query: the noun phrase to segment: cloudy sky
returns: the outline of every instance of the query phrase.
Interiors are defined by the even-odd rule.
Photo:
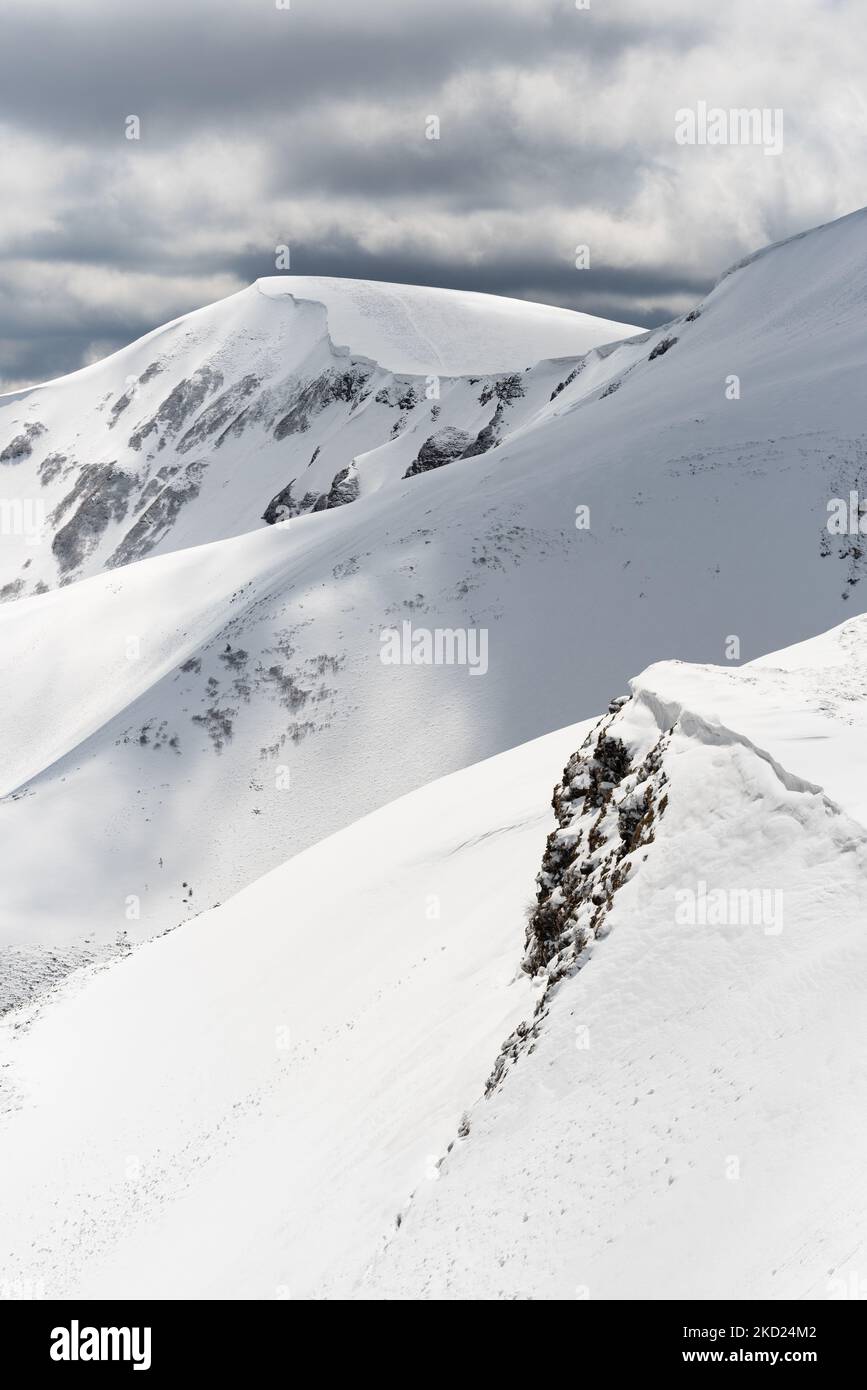
[[[292,271],[470,288],[557,303],[647,326],[664,321],[700,297],[726,265],[759,246],[867,203],[863,174],[867,152],[867,6],[860,0],[614,0],[549,0],[146,0],[3,0],[0,54],[0,380],[7,389],[72,370],[167,320],[275,271],[275,246],[290,245]],[[675,112],[703,101],[713,106],[783,109],[784,149],[777,158],[754,146],[716,147],[675,143]],[[590,247],[590,269],[575,268],[576,246]],[[140,140],[126,138],[132,114],[141,122]],[[426,139],[431,115],[439,118],[439,140]]]

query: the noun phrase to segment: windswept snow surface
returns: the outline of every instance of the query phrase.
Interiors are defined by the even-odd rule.
[[[263,279],[236,295],[170,323],[111,356],[70,376],[0,398],[0,498],[4,539],[0,560],[0,601],[29,596],[139,559],[264,528],[268,506],[279,498],[286,518],[339,502],[331,488],[346,468],[353,469],[353,492],[362,497],[401,480],[428,438],[447,428],[460,430],[467,448],[491,425],[490,448],[536,415],[568,372],[556,359],[572,358],[642,330],[563,309],[480,294],[358,281],[284,276]]]
[[[466,376],[519,370],[544,358],[577,356],[590,350],[645,331],[634,326],[556,307],[480,293],[327,277],[279,276],[257,281],[260,292],[271,297],[291,296],[325,304],[332,341],[374,361],[392,372],[417,375]]]
[[[572,727],[427,787],[316,846],[226,904],[111,965],[83,971],[37,1007],[12,1013],[0,1029],[4,1182],[0,1194],[1,1270],[9,1287],[63,1296],[454,1298],[836,1297],[867,1256],[865,1066],[867,834],[857,796],[847,797],[845,768],[867,699],[867,619],[855,619],[825,636],[738,671],[663,663],[632,681],[632,699],[606,723],[636,764],[662,739],[666,805],[613,901],[602,932],[549,994],[536,1031],[486,1100],[482,1092],[504,1036],[533,1015],[547,977],[520,975],[524,910],[551,821],[549,789],[591,726]],[[766,917],[684,922],[679,894],[695,895],[709,892],[781,894]],[[812,748],[821,729],[821,768]]]
[[[828,499],[867,494],[863,383],[867,372],[867,214],[859,213],[771,249],[727,275],[694,314],[636,340],[496,376],[442,378],[439,403],[415,392],[425,378],[369,380],[370,359],[345,355],[391,342],[414,353],[416,340],[392,305],[395,295],[445,359],[477,311],[436,316],[441,292],[342,286],[309,300],[252,289],[182,320],[76,376],[1,402],[3,486],[50,496],[60,558],[81,563],[59,577],[57,551],[18,535],[2,540],[16,597],[0,607],[0,754],[5,871],[0,880],[0,942],[66,944],[152,936],[221,901],[314,842],[428,781],[600,711],[634,671],[665,658],[718,663],[735,635],[745,661],[831,627],[864,608],[866,558],[858,537],[828,535]],[[403,628],[485,635],[486,673],[458,665],[383,665],[382,632]],[[308,462],[319,493],[349,464],[358,499],[269,526],[260,520],[266,503],[297,473],[294,497],[303,496]],[[407,469],[437,430],[462,431],[485,451],[406,478]],[[533,305],[520,307],[518,328],[539,352]],[[61,589],[33,597],[38,574]],[[116,460],[119,473],[81,473]],[[135,378],[127,399],[118,396],[125,374]]]
[[[308,1297],[343,1293],[356,1286],[373,1257],[396,1234],[396,1222],[417,1186],[437,1180],[439,1162],[456,1134],[463,1106],[480,1093],[498,1043],[532,1005],[533,987],[518,968],[524,914],[547,830],[551,777],[587,729],[579,724],[420,790],[307,851],[224,906],[135,951],[116,967],[83,971],[35,1010],[19,1010],[0,1025],[0,1136],[0,1293],[53,1297]]]
[[[670,665],[653,668],[633,683],[634,698],[607,730],[639,757],[673,725],[664,761],[669,803],[597,937],[573,973],[555,986],[533,1050],[519,1057],[493,1095],[468,1113],[469,1137],[449,1154],[435,1188],[420,1189],[399,1231],[363,1287],[371,1297],[601,1299],[662,1298],[834,1299],[851,1296],[867,1260],[867,1116],[863,1102],[867,1077],[867,931],[867,837],[864,796],[850,779],[853,739],[867,705],[867,625],[863,620],[738,672]],[[742,894],[766,893],[761,911],[744,911]],[[702,894],[715,910],[685,912]]]

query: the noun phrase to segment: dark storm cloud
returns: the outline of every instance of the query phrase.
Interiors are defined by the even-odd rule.
[[[725,265],[759,244],[847,210],[858,203],[861,12],[849,1],[830,7],[813,0],[730,0],[726,7],[697,6],[689,0],[595,0],[581,12],[572,0],[290,0],[155,0],[127,6],[108,0],[5,0],[0,56],[0,375],[7,384],[50,377],[274,269],[275,245],[290,242],[293,272],[413,282],[535,298],[650,327],[700,298]],[[787,104],[793,152],[775,162],[752,150],[724,153],[677,149],[672,138],[673,110],[703,97],[739,104]],[[592,270],[575,271],[575,246],[592,245]],[[133,113],[142,119],[142,140],[126,141],[123,122]],[[426,117],[442,121],[439,140],[425,139]]]
[[[293,0],[289,10],[280,10],[269,0],[246,3],[215,3],[211,0],[153,0],[141,5],[75,4],[15,6],[4,18],[0,66],[0,110],[30,128],[112,139],[122,118],[132,111],[153,122],[166,142],[214,121],[257,125],[265,117],[287,116],[314,103],[340,102],[357,97],[423,96],[460,71],[512,62],[533,67],[567,51],[601,65],[620,56],[626,48],[659,42],[661,34],[650,9],[643,20],[618,21],[604,6],[585,23],[570,0],[535,0],[520,8],[494,0],[389,0]],[[670,37],[682,45],[697,37],[705,26],[683,21]]]

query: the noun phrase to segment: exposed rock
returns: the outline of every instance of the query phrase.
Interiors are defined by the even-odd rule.
[[[331,488],[327,496],[326,505],[328,509],[348,504],[358,498],[360,487],[360,483],[357,471],[353,463],[337,473],[332,482]]]
[[[169,483],[162,487],[157,496],[149,504],[106,562],[107,569],[127,564],[144,557],[162,540],[174,524],[180,511],[199,494],[201,477],[204,466],[200,461],[187,466],[181,479],[176,483]]]
[[[507,405],[513,401],[525,396],[525,390],[520,377],[517,373],[510,373],[491,382],[483,390],[479,397],[479,402],[482,406],[488,404],[496,396],[501,405]]]
[[[340,371],[333,369],[305,384],[300,390],[291,408],[275,425],[274,438],[280,440],[291,434],[304,432],[310,428],[311,418],[320,413],[332,403],[341,402],[357,405],[364,397],[364,389],[375,368],[369,363],[352,363],[347,369]]]
[[[405,472],[404,478],[408,478],[443,466],[462,456],[474,442],[473,437],[465,431],[453,426],[445,426],[434,434],[428,437],[421,447],[415,460]]]
[[[580,368],[576,367],[565,379],[556,386],[549,399],[552,402],[571,384],[575,381],[579,373]]]
[[[38,475],[42,485],[47,486],[63,471],[68,461],[66,455],[56,452],[47,456],[39,466]]]
[[[153,417],[138,428],[129,439],[129,447],[138,450],[146,438],[156,431],[160,433],[160,448],[165,444],[165,436],[176,434],[191,416],[200,408],[207,396],[222,386],[223,380],[222,372],[205,365],[197,370],[191,377],[180,382],[163,401]]]
[[[649,355],[648,361],[652,361],[668,352],[679,340],[675,337],[662,339],[653,349]]]
[[[409,378],[402,378],[398,377],[378,392],[374,398],[377,403],[386,405],[392,408],[399,408],[403,413],[412,409],[421,401],[422,397]]]
[[[272,499],[263,515],[263,520],[272,525],[280,523],[312,510],[323,510],[328,504],[328,494],[321,495],[308,490],[298,502],[292,495],[295,478]],[[345,500],[354,500],[352,497]]]
[[[118,468],[115,462],[83,466],[74,487],[53,512],[50,519],[54,525],[74,507],[74,512],[69,521],[56,532],[52,542],[52,550],[57,560],[61,574],[66,575],[78,568],[98,544],[110,522],[121,522],[127,514],[130,493],[136,481],[134,477]]]
[[[230,423],[240,425],[239,412],[243,404],[260,386],[262,379],[253,374],[248,374],[216,398],[199,416],[178,442],[177,453],[185,453]]]
[[[503,416],[503,407],[501,402],[492,418],[460,456],[462,458],[468,458],[482,454],[486,452],[497,445]]]
[[[504,1043],[486,1087],[487,1095],[500,1083],[508,1067],[537,1036],[550,992],[560,979],[580,968],[585,950],[598,935],[618,891],[632,873],[634,852],[653,842],[656,823],[667,807],[666,776],[661,763],[671,732],[661,735],[646,757],[633,759],[624,743],[610,729],[629,697],[618,697],[609,705],[610,713],[600,721],[568,763],[552,799],[558,827],[548,837],[541,870],[537,878],[537,900],[528,917],[524,970],[531,975],[544,970],[547,978],[531,1022],[522,1022]]]
[[[19,464],[31,455],[34,441],[46,433],[46,427],[40,423],[34,422],[25,426],[21,433],[14,438],[0,453],[0,464]]]
[[[297,515],[297,504],[293,498],[292,493],[295,480],[293,479],[271,499],[263,515],[263,520],[270,525],[277,524],[288,519],[292,516]]]

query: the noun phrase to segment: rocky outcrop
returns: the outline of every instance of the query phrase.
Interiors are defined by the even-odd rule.
[[[256,392],[261,384],[261,378],[254,374],[248,374],[223,392],[200,414],[178,442],[177,453],[184,453],[203,442],[232,423],[237,422],[245,402]]]
[[[503,407],[501,402],[497,408],[491,420],[479,432],[476,437],[459,457],[470,458],[484,453],[495,447],[499,442],[503,416]]]
[[[31,455],[34,441],[46,433],[46,427],[40,423],[34,422],[25,427],[0,453],[0,464],[17,464],[22,462]]]
[[[201,477],[205,466],[198,462],[187,466],[182,475],[176,482],[167,483],[149,504],[106,562],[106,568],[114,568],[144,558],[162,540],[172,527],[182,509],[199,495]]]
[[[208,396],[223,385],[223,374],[219,371],[206,365],[193,373],[190,378],[182,380],[161,403],[153,417],[135,430],[128,441],[132,449],[139,450],[146,439],[155,433],[159,436],[159,447],[164,447],[166,437],[176,434],[200,407]]]
[[[465,451],[474,443],[473,436],[466,432],[453,426],[445,426],[434,434],[428,437],[422,445],[415,460],[405,472],[404,478],[408,478],[443,466],[464,455]]]
[[[336,473],[326,500],[326,508],[329,509],[348,504],[356,500],[359,494],[360,486],[358,474],[354,463]]]
[[[503,1045],[485,1089],[489,1095],[524,1049],[531,1048],[547,1009],[550,992],[563,977],[580,969],[587,949],[600,932],[621,887],[635,873],[641,850],[653,841],[657,822],[667,807],[666,778],[662,760],[671,732],[662,734],[646,755],[634,757],[617,733],[616,718],[630,697],[618,697],[568,763],[552,799],[558,827],[549,835],[537,884],[537,898],[528,919],[523,969],[532,976],[544,972],[546,978],[532,1021],[522,1022]]]
[[[649,355],[648,361],[652,361],[668,352],[679,340],[675,337],[670,337],[662,340],[655,346]]]
[[[292,496],[295,479],[293,479],[273,497],[266,508],[262,519],[270,525],[278,524],[296,514],[297,504]]]
[[[373,365],[365,363],[352,363],[347,369],[328,371],[302,386],[288,411],[283,414],[274,427],[274,438],[280,440],[292,434],[306,432],[310,427],[311,419],[336,401],[357,406],[364,399],[369,380],[374,371]]]
[[[55,534],[51,545],[61,573],[65,575],[77,569],[98,544],[110,523],[122,521],[127,514],[130,494],[136,482],[135,478],[118,467],[115,462],[83,466],[74,487],[53,512],[50,519],[53,526],[74,508],[72,516]]]
[[[556,386],[550,397],[550,402],[552,402],[570,385],[577,379],[581,366],[574,369],[567,377]]]
[[[293,495],[295,479],[293,479],[271,499],[263,515],[263,520],[270,525],[278,524],[316,508],[320,498],[319,494],[308,491],[300,500],[296,500]],[[323,508],[328,504],[328,495],[326,494]]]
[[[507,405],[525,395],[525,390],[519,374],[511,373],[505,376],[497,378],[491,382],[484,388],[479,397],[479,404],[486,405],[495,397],[501,405]]]

